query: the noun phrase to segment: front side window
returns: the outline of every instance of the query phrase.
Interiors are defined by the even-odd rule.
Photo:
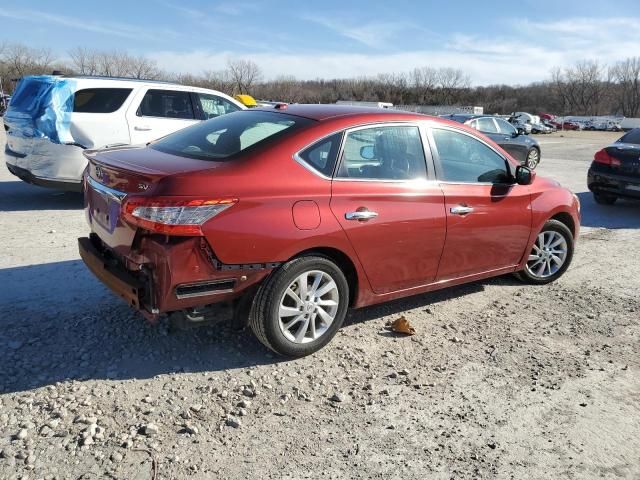
[[[347,133],[344,145],[341,164],[337,176],[341,178],[395,180],[406,180],[426,178],[426,163],[423,145],[420,136],[420,132],[418,126],[384,126],[357,130]]]
[[[514,136],[514,134],[517,134],[517,129],[512,125],[506,121],[501,119],[497,119],[495,120],[498,126],[500,133],[502,133],[508,135]]]
[[[440,167],[438,173],[438,178],[443,181],[469,183],[508,183],[511,178],[505,159],[499,155],[485,144],[469,135],[451,130],[439,129],[433,129],[432,133],[438,155]]]
[[[342,132],[332,135],[317,142],[300,153],[299,156],[303,161],[316,170],[328,177],[332,175],[340,146],[340,142],[342,138]]]
[[[195,118],[189,92],[168,90],[149,89],[146,93],[137,112],[139,116],[145,116],[184,119],[193,119]]]
[[[477,120],[477,126],[474,127],[482,132],[487,133],[499,133],[494,123],[493,119],[489,118],[481,118]]]
[[[283,136],[298,129],[313,123],[313,120],[300,117],[277,113],[258,111],[243,111],[222,115],[178,131],[152,143],[150,148],[174,155],[203,160],[222,161],[233,158],[237,154],[249,148]]]
[[[205,119],[215,118],[215,117],[240,110],[238,106],[221,97],[214,95],[203,93],[195,93],[204,114]]]
[[[73,111],[79,113],[111,113],[117,111],[123,104],[133,89],[121,88],[91,88],[76,91],[74,95],[74,106]]]

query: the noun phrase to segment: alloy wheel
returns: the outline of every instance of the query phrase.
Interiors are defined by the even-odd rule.
[[[285,291],[280,301],[278,312],[280,330],[287,340],[296,343],[308,343],[316,340],[325,334],[333,322],[338,312],[340,298],[337,284],[328,273],[318,270],[313,270],[302,273],[292,281]]]
[[[527,261],[526,270],[533,276],[539,279],[545,279],[550,277],[559,271],[565,263],[568,253],[568,246],[567,241],[561,233],[550,230],[541,232],[538,236]]]
[[[531,169],[535,169],[539,162],[539,154],[537,149],[536,148],[532,148],[528,153],[526,161],[526,166],[530,168]]]

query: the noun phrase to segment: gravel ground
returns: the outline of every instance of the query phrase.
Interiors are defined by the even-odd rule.
[[[542,287],[525,286],[507,276],[352,312],[346,325],[329,346],[311,357],[287,362],[271,355],[247,332],[235,333],[222,326],[167,334],[167,328],[151,328],[98,283],[80,263],[74,239],[87,233],[79,195],[57,193],[21,183],[0,164],[0,412],[0,477],[33,479],[156,478],[232,479],[371,478],[407,479],[440,478],[640,478],[640,275],[640,204],[625,201],[610,207],[595,206],[585,186],[586,172],[593,153],[618,135],[593,132],[575,132],[539,137],[544,155],[538,173],[551,176],[579,193],[583,207],[583,229],[572,267],[558,283]],[[389,333],[384,325],[404,314],[418,330],[414,337],[401,338]]]

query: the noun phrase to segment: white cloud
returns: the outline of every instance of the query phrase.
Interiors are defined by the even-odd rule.
[[[389,54],[356,54],[334,53],[310,54],[275,54],[267,53],[243,54],[241,58],[247,58],[256,62],[263,70],[265,77],[272,78],[283,75],[292,75],[300,79],[335,78],[370,76],[386,72],[406,72],[418,66],[448,67],[452,66],[461,68],[470,74],[475,84],[485,84],[498,82],[511,83],[527,83],[538,78],[538,68],[524,60],[519,65],[494,59],[485,59],[463,53],[436,51],[416,51],[412,52]],[[171,71],[182,72],[201,73],[205,70],[217,70],[224,69],[228,58],[238,57],[234,52],[221,52],[193,51],[188,53],[180,52],[158,52],[150,55],[161,67]]]
[[[241,53],[232,48],[222,52],[195,50],[187,52],[161,51],[151,54],[161,67],[174,71],[186,71],[193,73],[224,68],[227,59],[240,57],[253,60],[260,66],[267,78],[290,75],[303,79],[359,77],[391,72],[407,72],[418,66],[447,67],[460,68],[469,74],[475,86],[497,83],[522,84],[547,79],[552,68],[572,64],[583,59],[598,60],[605,65],[637,54],[637,47],[640,43],[640,20],[634,18],[568,19],[550,22],[537,22],[518,20],[508,21],[498,34],[486,35],[472,35],[452,32],[447,41],[429,48],[389,53],[388,43],[406,26],[398,23],[369,24],[353,27],[337,22],[315,17],[313,21],[371,48],[368,53],[350,53],[330,51],[310,52],[280,52],[268,49],[245,49]]]
[[[341,36],[354,40],[366,46],[378,48],[383,47],[399,34],[411,28],[416,28],[407,22],[376,22],[352,24],[333,18],[318,16],[303,16],[302,19],[322,26]]]
[[[148,30],[142,29],[138,26],[120,23],[91,21],[74,17],[52,14],[40,11],[32,10],[17,10],[13,9],[9,10],[0,8],[0,17],[14,20],[18,20],[47,25],[47,26],[56,25],[76,30],[82,30],[106,35],[132,39],[137,39],[144,38],[153,40],[165,35],[169,35],[176,36],[176,33],[168,30]]]

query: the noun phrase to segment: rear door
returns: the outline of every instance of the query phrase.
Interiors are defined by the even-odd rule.
[[[438,281],[454,279],[516,266],[524,254],[530,234],[532,218],[530,203],[530,187],[511,183],[510,166],[503,156],[479,138],[467,132],[443,126],[431,128],[430,141],[434,155],[438,181],[445,197],[447,236],[437,276]]]
[[[445,218],[443,193],[433,179],[433,172],[427,170],[422,130],[416,124],[396,123],[359,127],[346,132],[338,168],[332,183],[331,209],[342,226],[355,250],[375,293],[385,293],[432,282],[436,274],[445,236]]]
[[[130,143],[130,136],[125,115],[133,88],[124,86],[93,86],[100,83],[90,82],[91,87],[85,88],[80,87],[74,94],[74,107],[70,123],[70,132],[75,143],[89,149],[94,149],[117,145],[126,145]]]
[[[159,138],[201,121],[198,117],[189,91],[183,90],[175,90],[163,88],[150,88],[144,87],[137,95],[135,100],[127,111],[127,120],[129,127],[132,144],[146,143]]]
[[[505,135],[499,132],[498,127],[493,118],[486,117],[482,118],[478,118],[468,123],[470,126],[479,131],[490,138],[499,145],[504,148],[508,143],[505,139]]]
[[[496,122],[499,132],[500,142],[496,142],[515,159],[521,162],[526,161],[528,150],[528,146],[525,140],[525,135],[519,135],[516,128],[508,122],[502,119],[497,118],[493,120]]]

